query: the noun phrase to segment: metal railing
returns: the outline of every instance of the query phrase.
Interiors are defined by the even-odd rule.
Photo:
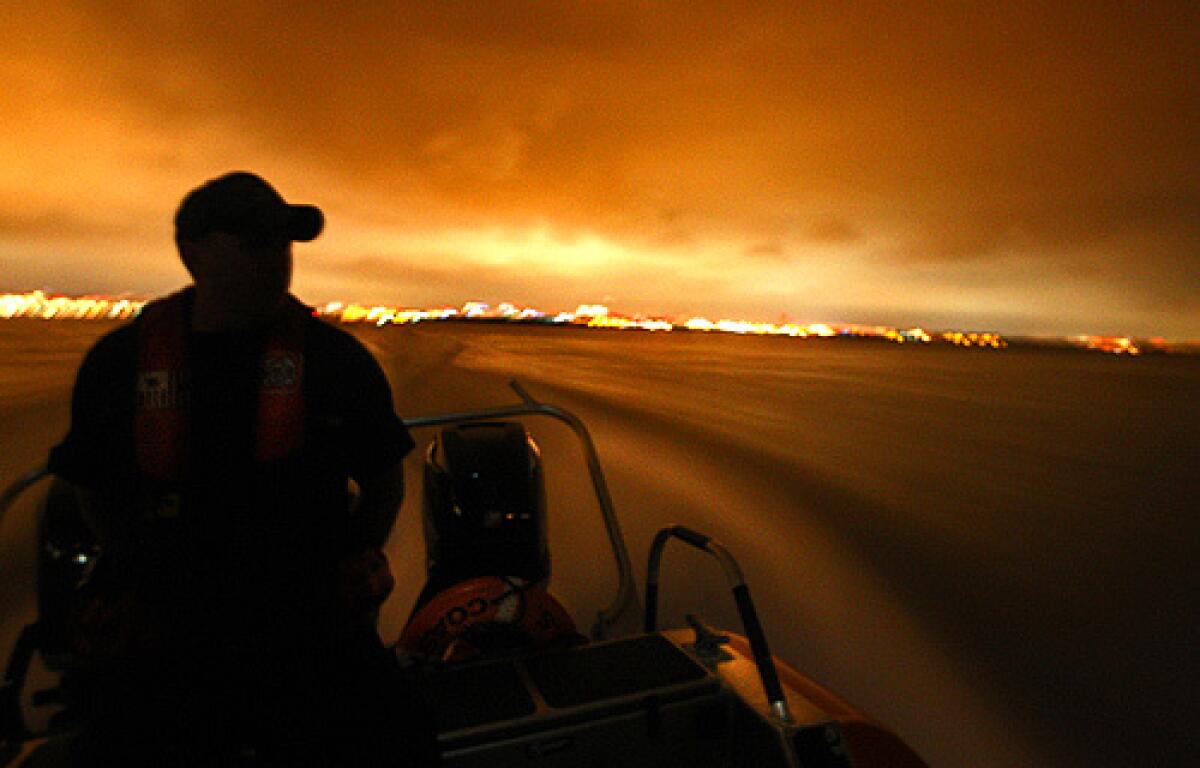
[[[10,484],[0,495],[0,525],[2,525],[9,508],[19,496],[42,479],[48,476],[49,472],[47,468],[43,466],[29,471]]]

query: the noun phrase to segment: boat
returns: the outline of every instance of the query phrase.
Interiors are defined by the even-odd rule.
[[[738,561],[719,541],[681,524],[660,529],[648,547],[646,584],[639,595],[629,555],[595,446],[584,423],[568,410],[536,400],[515,380],[516,404],[404,420],[410,430],[437,430],[425,455],[422,502],[428,581],[393,649],[405,683],[415,689],[434,721],[440,764],[448,766],[652,766],[802,768],[817,766],[924,766],[922,759],[895,733],[773,653]],[[63,703],[63,682],[72,672],[72,653],[64,635],[71,593],[103,554],[73,507],[73,497],[61,482],[51,481],[39,507],[38,616],[22,631],[8,661],[0,693],[0,766],[51,765],[79,725],[69,708],[58,712],[39,733],[29,725],[31,708]],[[549,589],[550,564],[540,450],[524,424],[535,417],[558,420],[577,436],[603,521],[617,575],[617,592],[584,633]],[[725,576],[742,625],[737,632],[711,627],[700,615],[688,614],[686,627],[659,628],[658,603],[663,553],[668,546],[690,546],[708,555]],[[23,476],[0,496],[0,518],[18,496],[48,480],[44,468]],[[51,675],[51,685],[30,692],[30,672],[35,657]],[[244,765],[254,765],[252,750],[242,755]]]

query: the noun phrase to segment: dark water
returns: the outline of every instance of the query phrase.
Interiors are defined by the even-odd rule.
[[[445,325],[358,330],[388,368],[403,416],[513,402],[504,380],[518,376],[535,396],[579,411],[593,431],[640,580],[648,541],[658,526],[680,521],[719,537],[741,558],[775,651],[894,728],[935,765],[1185,765],[1195,763],[1200,624],[1196,593],[1200,530],[1193,509],[1200,494],[1200,362],[1193,358],[1117,358],[1085,353],[1013,350],[998,353],[827,341]],[[44,333],[45,324],[0,324],[0,431],[3,480],[24,463],[36,462],[65,426],[65,389],[52,383],[69,377],[96,326]],[[547,460],[555,588],[587,627],[615,582],[575,447],[561,428],[532,424]],[[665,563],[664,623],[679,624],[687,610],[736,629],[736,615],[716,567],[688,551],[670,550]],[[414,491],[391,543],[401,585],[381,626],[385,636],[396,632],[421,582],[420,537]],[[0,533],[6,563],[19,564],[27,526],[11,518]],[[21,613],[26,585],[6,574],[5,616]],[[407,464],[415,490],[420,459]]]

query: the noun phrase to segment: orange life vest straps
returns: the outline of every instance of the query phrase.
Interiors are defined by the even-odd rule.
[[[279,322],[273,327],[264,349],[262,365],[262,380],[259,387],[256,432],[256,460],[261,463],[280,459],[299,450],[303,446],[306,403],[303,395],[304,357],[304,330],[311,311],[289,295],[286,308]]]
[[[184,473],[189,433],[189,369],[187,355],[190,298],[186,290],[146,305],[138,321],[138,366],[136,382],[135,447],[137,466],[144,475],[167,482],[181,479]],[[304,331],[310,311],[289,295],[285,311],[269,332],[263,353],[255,430],[256,458],[260,463],[282,458],[300,449],[303,445],[306,404],[303,395],[304,355]]]
[[[138,321],[138,366],[136,379],[135,428],[135,450],[138,469],[144,474],[159,480],[177,479],[181,475],[188,438],[186,347],[189,320],[185,293],[181,292],[146,305]]]

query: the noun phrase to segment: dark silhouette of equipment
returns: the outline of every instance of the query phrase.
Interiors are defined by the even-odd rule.
[[[547,542],[546,503],[541,457],[537,444],[521,424],[512,422],[484,422],[453,426],[442,430],[431,444],[425,459],[424,519],[428,570],[431,583],[445,586],[479,576],[516,577],[528,582],[542,582],[550,576],[550,556]]]

